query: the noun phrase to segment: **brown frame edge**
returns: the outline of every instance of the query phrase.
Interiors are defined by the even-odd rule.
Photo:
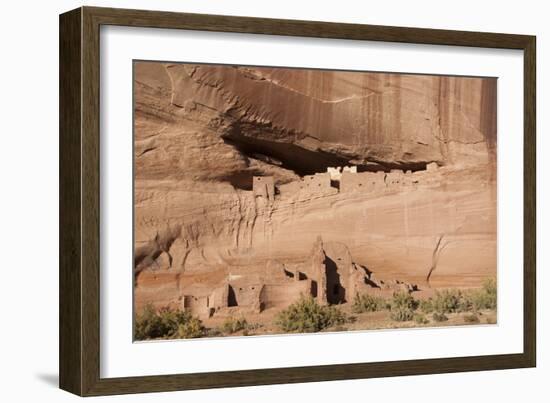
[[[180,390],[383,377],[532,367],[536,366],[536,69],[536,40],[535,36],[351,24],[178,13],[154,11],[82,7],[60,15],[60,254],[59,312],[60,326],[59,360],[60,364],[60,388],[81,396]],[[524,353],[514,354],[334,365],[118,378],[100,378],[99,337],[99,103],[99,25],[115,25],[329,38],[496,48],[520,49],[524,51]]]

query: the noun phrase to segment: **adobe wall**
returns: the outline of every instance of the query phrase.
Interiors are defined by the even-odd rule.
[[[209,318],[213,314],[213,310],[209,306],[209,297],[205,296],[199,297],[188,295],[182,295],[181,306],[182,310],[190,313],[194,316],[197,316],[202,319]]]
[[[357,166],[346,166],[342,167],[328,167],[327,169],[327,173],[329,173],[331,180],[339,181],[341,178],[343,172],[356,173],[357,173]]]
[[[263,197],[269,200],[273,200],[275,192],[274,182],[274,178],[270,176],[253,176],[253,195],[257,197]]]
[[[325,173],[318,173],[314,175],[307,175],[303,177],[298,181],[296,181],[286,184],[278,186],[279,191],[283,196],[299,194],[302,196],[335,194],[339,192],[337,189],[331,186],[331,174],[327,172]]]
[[[341,167],[328,167],[327,169],[327,173],[329,173],[331,180],[340,180],[341,176]]]
[[[350,300],[349,287],[350,289],[350,278],[353,267],[353,260],[348,248],[345,244],[338,242],[324,242],[324,250],[326,257],[325,261],[327,296],[328,302],[335,304],[344,302]]]
[[[318,236],[313,246],[310,259],[310,270],[308,270],[309,276],[315,281],[315,285],[312,288],[312,292],[318,303],[323,304],[328,304],[327,293],[327,276],[325,263],[326,257],[323,247],[323,241],[321,236]]]
[[[274,307],[281,308],[285,308],[293,303],[300,298],[301,295],[308,296],[306,295],[311,295],[312,285],[312,280],[292,281],[281,282],[283,283],[264,284],[260,299],[264,308],[270,308]]]
[[[357,191],[370,192],[384,189],[386,186],[384,179],[386,174],[381,171],[379,172],[363,172],[359,173],[343,172],[340,181],[340,192],[344,193],[345,192]]]
[[[386,188],[391,189],[397,189],[402,187],[405,183],[405,174],[400,170],[391,170],[389,174],[388,172],[385,177],[385,182]]]
[[[228,306],[229,288],[229,284],[227,283],[222,286],[214,289],[209,298],[209,307],[213,308],[214,310],[218,310],[222,308],[226,308]]]
[[[329,173],[318,173],[314,175],[307,175],[302,178],[301,183],[300,189],[309,190],[314,192],[318,191],[329,190],[331,189],[331,178]]]
[[[360,265],[353,263],[351,269],[347,283],[347,287],[346,291],[348,302],[351,300],[352,301],[356,294],[363,294],[367,292],[372,292],[373,286],[373,282],[367,283],[366,278],[366,273]]]
[[[315,243],[311,255],[311,269],[308,274],[312,282],[311,294],[316,297],[318,303],[323,304],[329,303],[334,304],[352,301],[357,292],[362,292],[370,287],[366,281],[366,273],[364,269],[354,263],[349,249],[345,244],[338,242],[325,242],[319,237]]]
[[[284,184],[278,185],[278,189],[280,194],[283,196],[290,196],[295,195],[299,193],[301,189],[301,181],[295,181]]]
[[[439,183],[441,179],[438,165],[434,162],[427,165],[426,170],[422,171],[413,172],[409,170],[405,172],[397,169],[392,170],[388,173],[380,171],[375,173],[371,172],[352,173],[346,171],[341,173],[340,186],[340,192],[351,192],[355,191],[368,192],[381,192],[394,190],[398,190],[404,187],[415,187],[419,185],[430,185]]]
[[[228,306],[237,306],[240,308],[246,308],[258,313],[261,312],[262,308],[260,297],[263,288],[263,284],[236,284],[234,283],[229,285]]]
[[[268,260],[266,263],[263,275],[263,279],[268,279],[271,281],[275,281],[279,282],[286,281],[289,277],[286,273],[285,265],[275,260]]]

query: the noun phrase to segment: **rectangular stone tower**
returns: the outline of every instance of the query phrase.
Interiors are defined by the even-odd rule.
[[[263,197],[271,201],[274,199],[275,191],[274,182],[274,178],[271,176],[253,176],[253,193],[255,197]]]

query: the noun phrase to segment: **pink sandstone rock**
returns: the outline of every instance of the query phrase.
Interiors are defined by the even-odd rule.
[[[196,311],[224,309],[223,285],[242,282],[265,288],[241,295],[254,309],[283,304],[285,286],[291,299],[316,285],[318,301],[329,301],[330,283],[322,273],[327,255],[336,254],[345,260],[343,276],[347,296],[365,276],[363,266],[376,274],[373,278],[424,285],[435,242],[444,233],[446,244],[429,284],[433,286],[478,286],[485,277],[496,275],[496,83],[494,79],[196,65],[137,62],[135,66],[135,296],[136,308],[151,302],[157,306],[181,306],[183,296],[199,297],[204,304]],[[327,167],[357,166],[358,173],[342,172],[340,180],[332,180]],[[262,177],[263,187],[253,188],[252,177]],[[328,248],[341,248],[338,254]],[[308,278],[298,281],[299,273]]]

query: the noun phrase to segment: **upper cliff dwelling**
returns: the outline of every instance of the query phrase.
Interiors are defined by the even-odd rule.
[[[248,166],[244,169],[230,174],[220,179],[229,181],[236,189],[251,190],[252,176],[261,176],[264,170],[257,167],[271,165],[278,171],[287,173],[282,182],[286,182],[286,176],[294,175],[304,177],[326,172],[333,167],[344,167],[351,165],[358,172],[388,172],[395,170],[409,171],[413,172],[426,170],[427,165],[435,161],[404,161],[395,162],[370,160],[360,164],[351,164],[352,159],[322,151],[312,151],[292,144],[282,143],[277,143],[256,139],[251,143],[240,143],[234,139],[239,137],[232,136],[223,139],[227,144],[233,146],[247,162]]]
[[[254,196],[265,198],[271,202],[279,195],[292,196],[292,193],[305,192],[315,196],[321,196],[334,195],[341,192],[358,191],[368,193],[413,189],[423,185],[438,185],[442,182],[437,163],[433,162],[427,165],[425,170],[413,172],[411,170],[403,171],[394,169],[387,173],[383,171],[373,172],[358,172],[356,166],[328,167],[327,172],[304,176],[293,182],[282,184],[277,184],[272,176],[252,176],[249,180],[249,185],[244,189],[251,189]]]
[[[485,284],[496,279],[496,79],[486,78],[198,64],[147,62],[134,63],[134,279],[135,335],[137,339],[276,334],[284,332],[337,331],[403,327],[455,325],[496,322],[495,290]],[[426,311],[443,292],[452,293],[466,313],[454,308],[435,317]],[[156,322],[166,325],[160,333],[151,332]]]

